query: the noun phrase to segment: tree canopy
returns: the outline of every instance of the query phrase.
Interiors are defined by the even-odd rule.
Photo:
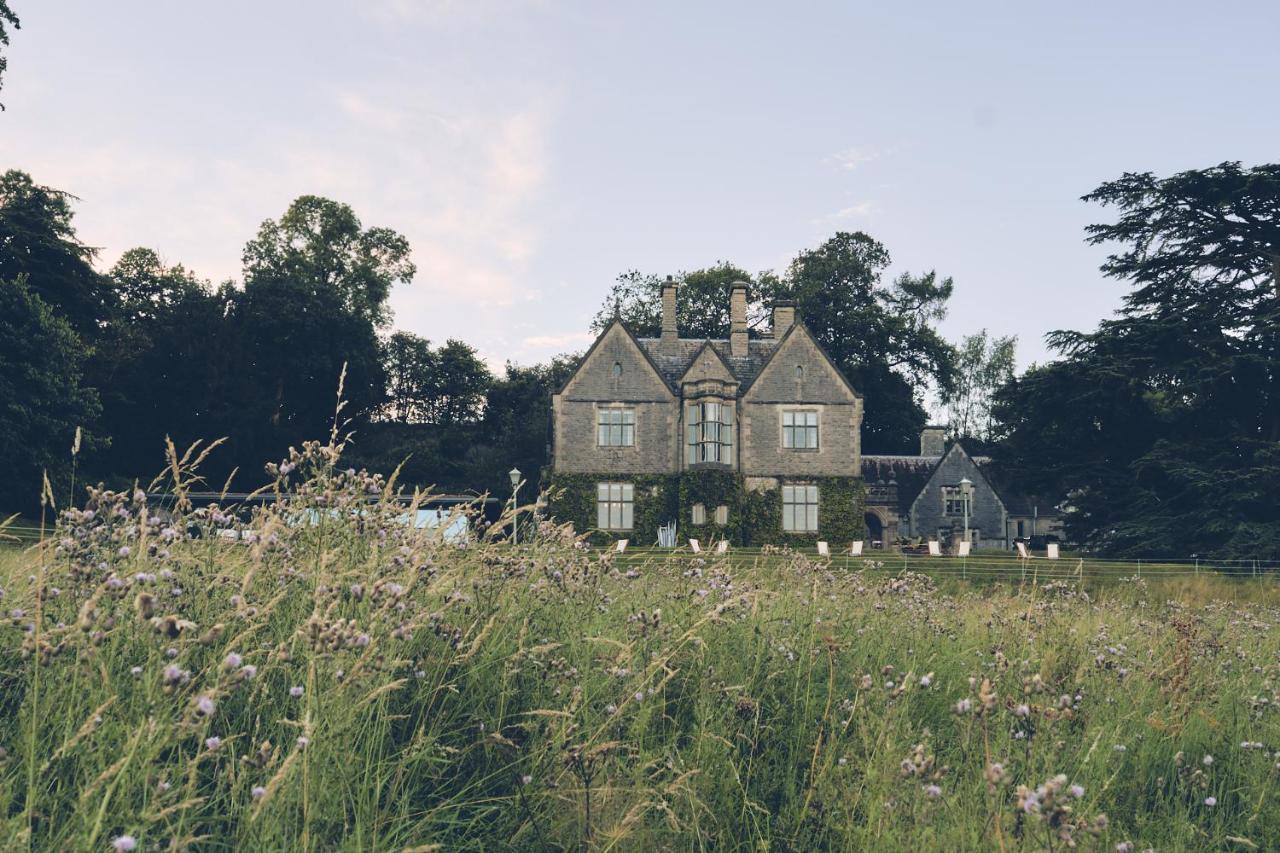
[[[1120,313],[1089,333],[1059,331],[1049,337],[1063,360],[1032,370],[1001,392],[997,412],[1005,445],[1001,453],[1020,474],[1070,497],[1069,530],[1078,541],[1114,553],[1149,554],[1215,553],[1253,556],[1280,553],[1280,384],[1280,167],[1227,164],[1161,178],[1148,173],[1124,175],[1083,197],[1118,210],[1117,220],[1088,228],[1090,242],[1119,245],[1102,266],[1104,274],[1130,284]]]
[[[735,281],[749,283],[748,325],[752,330],[767,328],[768,306],[779,300],[794,300],[802,320],[867,400],[862,442],[866,452],[908,452],[917,445],[919,432],[928,418],[922,404],[926,386],[951,388],[955,352],[933,325],[944,317],[954,282],[931,272],[921,275],[902,274],[886,285],[881,278],[891,259],[884,246],[866,234],[840,232],[815,249],[801,251],[781,275],[769,271],[752,276],[731,263],[721,262],[709,268],[672,276],[681,286],[677,296],[677,319],[682,337],[723,338],[728,334],[730,288]],[[617,314],[639,336],[655,336],[660,332],[662,276],[631,272],[621,275],[592,323],[598,332]]]

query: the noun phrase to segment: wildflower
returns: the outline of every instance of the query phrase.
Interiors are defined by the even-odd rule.
[[[1072,796],[1077,799],[1083,798],[1085,791],[1082,785],[1074,784],[1070,786],[1069,790]]]
[[[1206,754],[1202,760],[1203,765],[1207,767],[1212,765],[1214,761],[1212,755]]]
[[[608,715],[612,715],[616,713],[617,709],[616,705],[609,703],[605,708],[605,710]]]
[[[522,785],[529,785],[532,781],[532,776],[527,774],[520,776],[520,781]]]
[[[861,681],[861,685],[862,689],[867,690],[871,689],[873,685],[873,677],[869,674],[863,674]]]
[[[1204,803],[1207,806],[1212,808],[1217,805],[1217,799],[1213,796],[1209,796],[1205,798]]]
[[[166,650],[166,656],[171,659],[176,658],[178,654],[178,649],[171,647]]]
[[[255,801],[260,800],[266,795],[266,788],[262,786],[254,786],[251,790],[251,796]]]
[[[118,551],[118,555],[122,558],[126,558],[131,554],[131,549],[127,546],[121,546]],[[134,848],[130,847],[129,850]]]
[[[301,686],[292,686],[289,691],[290,696],[294,698],[300,698],[304,693],[304,688]]]
[[[204,741],[205,745],[208,750],[213,751],[217,750],[220,746],[222,742],[221,738],[217,736],[211,736]]]
[[[1018,705],[1015,710],[1015,714],[1019,717],[1027,717],[1030,713],[1030,707],[1024,703]]]
[[[943,790],[937,784],[930,784],[924,788],[927,795],[932,798],[936,798],[940,796]]]
[[[140,666],[133,666],[130,670],[131,674],[135,677],[139,677],[143,672],[143,668]]]
[[[967,714],[972,708],[972,701],[967,698],[963,698],[956,703],[954,707],[954,712],[959,715]]]
[[[202,695],[197,700],[196,705],[197,713],[202,716],[208,716],[212,715],[215,709],[215,703],[213,699],[206,695]]]
[[[132,851],[136,849],[137,844],[136,840],[133,836],[125,834],[112,839],[111,844],[112,849],[116,851]]]
[[[304,748],[308,746],[310,741],[308,737],[304,736],[300,736],[296,739],[296,743],[299,748]]]
[[[161,780],[157,785],[157,789],[158,793],[163,794],[167,792],[171,789],[171,785],[168,781]]]
[[[838,765],[843,766],[847,765],[847,757],[840,757],[838,760]]]
[[[643,691],[637,691],[634,696],[635,701],[639,702],[643,701],[644,695]]]
[[[234,669],[240,667],[242,663],[242,659],[240,655],[234,652],[230,652],[224,659],[224,666],[228,669]]]
[[[1115,850],[1119,853],[1131,853],[1135,849],[1133,843],[1129,841],[1123,841],[1115,844]]]
[[[241,677],[245,680],[251,680],[257,675],[257,666],[250,664],[246,664],[241,668],[240,673]]]
[[[930,686],[932,681],[932,673],[924,675],[920,678],[919,682],[920,686],[926,688]]]

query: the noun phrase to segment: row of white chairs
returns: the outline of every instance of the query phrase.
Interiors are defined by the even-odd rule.
[[[848,556],[861,556],[863,552],[864,542],[860,540],[851,543]],[[930,556],[942,556],[941,543],[936,540],[929,540],[928,551]],[[957,557],[968,557],[971,552],[971,542],[963,541],[958,544]],[[820,540],[817,544],[818,556],[830,558],[831,554],[829,543]],[[1059,545],[1055,543],[1047,543],[1047,558],[1057,560],[1060,556]],[[714,549],[714,554],[721,555],[728,553],[729,545],[728,540],[719,540]],[[1023,542],[1017,542],[1016,546],[1020,559],[1028,559],[1032,556]],[[695,554],[705,553],[698,539],[688,539],[691,551]],[[615,553],[624,554],[629,543],[629,539],[618,539],[615,546]]]

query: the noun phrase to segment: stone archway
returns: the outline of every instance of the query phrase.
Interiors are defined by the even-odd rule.
[[[882,519],[877,513],[871,512],[865,512],[864,519],[867,530],[867,537],[870,543],[879,542],[883,544],[884,540],[884,524]]]

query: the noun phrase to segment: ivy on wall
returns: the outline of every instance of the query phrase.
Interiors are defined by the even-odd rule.
[[[819,486],[819,530],[815,533],[789,533],[782,530],[781,489],[775,488],[748,492],[741,475],[725,470],[695,469],[676,475],[634,475],[556,474],[549,478],[548,514],[561,522],[571,522],[578,531],[593,530],[592,539],[600,543],[625,537],[642,546],[656,543],[658,526],[676,519],[680,539],[697,538],[707,542],[724,537],[738,545],[811,545],[819,539],[839,543],[865,538],[865,491],[860,477],[830,477],[808,478],[803,481]],[[625,532],[595,531],[597,519],[596,494],[597,482],[626,480],[634,485],[633,530]],[[703,525],[692,524],[692,506],[699,503],[704,505],[707,517]],[[715,509],[720,506],[728,506],[727,524],[715,524]]]

